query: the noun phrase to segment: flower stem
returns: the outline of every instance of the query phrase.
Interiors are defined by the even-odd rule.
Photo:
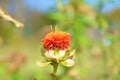
[[[53,65],[53,72],[50,74],[52,77],[53,78],[56,80],[57,80],[57,75],[56,74],[58,66],[58,63],[57,62],[53,62],[52,67]]]
[[[53,65],[53,73],[56,73],[57,72],[58,64],[59,63],[57,63]]]

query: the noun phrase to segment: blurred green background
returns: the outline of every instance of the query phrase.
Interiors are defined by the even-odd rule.
[[[0,0],[0,7],[9,13],[12,17],[21,22],[24,24],[24,28],[17,28],[13,26],[10,22],[3,21],[0,17],[0,80],[35,80],[35,78],[38,80],[52,80],[49,74],[51,72],[52,72],[51,66],[43,67],[39,67],[36,65],[36,61],[42,61],[43,59],[42,54],[41,56],[40,50],[42,47],[41,43],[41,39],[49,32],[51,31],[50,26],[51,25],[56,26],[54,25],[58,25],[61,30],[68,32],[71,34],[71,50],[76,49],[75,65],[71,68],[67,68],[62,66],[59,66],[57,74],[59,75],[60,79],[61,80],[120,80],[120,62],[119,64],[120,56],[120,20],[120,1],[118,0]]]

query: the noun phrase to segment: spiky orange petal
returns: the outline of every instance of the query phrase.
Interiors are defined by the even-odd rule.
[[[63,50],[67,49],[70,45],[70,34],[65,32],[59,31],[55,32],[51,32],[46,35],[42,40],[42,43],[44,47],[48,50],[52,49],[52,50],[56,49]]]

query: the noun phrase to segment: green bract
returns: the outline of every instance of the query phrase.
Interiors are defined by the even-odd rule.
[[[47,50],[46,52],[42,53],[45,58],[46,62],[39,62],[38,60],[37,64],[40,66],[45,66],[49,64],[53,65],[54,63],[58,63],[58,64],[62,63],[62,65],[69,67],[74,65],[74,56],[75,50],[72,51],[68,50],[60,50],[56,49],[54,50]]]

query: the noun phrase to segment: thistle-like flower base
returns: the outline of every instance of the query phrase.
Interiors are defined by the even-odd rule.
[[[64,66],[70,67],[74,65],[74,56],[75,50],[71,51],[67,50],[60,50],[56,49],[54,50],[49,50],[44,53],[42,53],[44,57],[46,62],[42,63],[44,62],[39,62],[38,60],[37,65],[40,66],[47,66],[49,64],[53,66],[53,71],[50,75],[53,77],[57,77],[56,73],[57,71],[58,65],[61,64]]]

